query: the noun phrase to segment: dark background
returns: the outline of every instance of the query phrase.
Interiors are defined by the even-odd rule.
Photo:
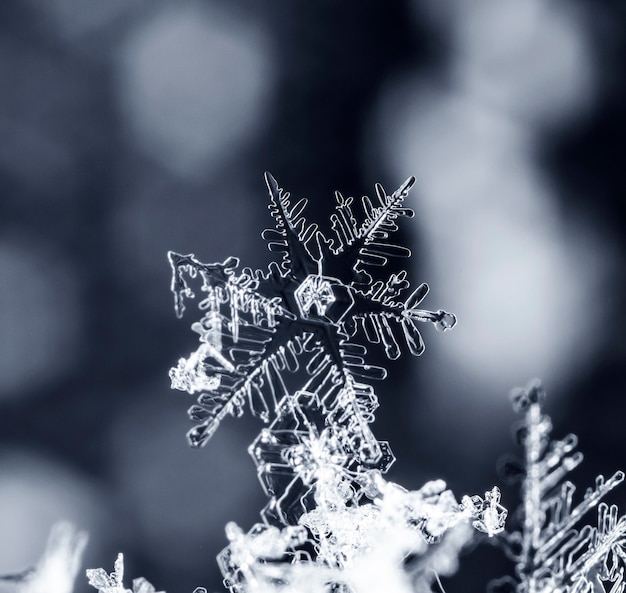
[[[204,451],[186,448],[188,395],[170,391],[167,370],[197,345],[188,320],[175,319],[166,253],[170,249],[215,262],[236,254],[245,266],[264,267],[271,259],[259,234],[270,222],[262,173],[268,169],[295,197],[310,197],[309,218],[326,226],[335,190],[359,197],[381,181],[390,192],[412,173],[419,179],[409,199],[418,220],[402,223],[401,238],[415,253],[408,268],[412,281],[433,284],[424,306],[458,313],[459,327],[443,336],[425,327],[426,354],[389,365],[390,379],[376,388],[381,402],[375,433],[391,442],[398,459],[388,478],[412,489],[433,478],[443,477],[457,494],[480,493],[501,481],[494,468],[501,454],[514,449],[508,430],[514,419],[506,392],[539,374],[545,381],[556,436],[576,431],[587,460],[573,479],[582,491],[597,473],[625,468],[624,405],[624,201],[626,158],[626,10],[623,1],[453,0],[437,1],[221,0],[3,0],[0,13],[0,573],[22,570],[37,561],[52,523],[65,517],[91,533],[84,566],[111,568],[117,551],[125,552],[128,577],[143,576],[170,593],[221,587],[214,556],[227,543],[222,528],[230,519],[249,529],[265,502],[246,448],[260,428],[248,417],[227,420]],[[448,593],[484,590],[488,580],[512,569],[488,548],[463,558],[459,575],[445,584]],[[515,490],[504,489],[504,505],[515,507]],[[75,591],[88,589],[80,576]]]

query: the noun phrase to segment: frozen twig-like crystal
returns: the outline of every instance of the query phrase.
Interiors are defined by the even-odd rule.
[[[509,578],[500,582],[509,588],[513,585],[518,593],[540,593],[550,591],[565,593],[611,592],[620,593],[624,591],[623,573],[626,566],[626,517],[618,518],[617,507],[599,503],[606,494],[624,480],[624,473],[619,471],[606,481],[603,476],[597,476],[595,488],[589,488],[578,505],[573,503],[575,487],[563,478],[582,461],[582,454],[575,451],[577,440],[573,434],[555,442],[550,439],[551,421],[542,411],[543,387],[535,380],[527,388],[515,390],[512,395],[515,410],[525,415],[520,430],[524,448],[524,477],[522,487],[522,522],[519,529],[506,534],[501,541],[517,565],[517,580],[513,583]],[[581,523],[586,514],[597,505],[597,526]]]

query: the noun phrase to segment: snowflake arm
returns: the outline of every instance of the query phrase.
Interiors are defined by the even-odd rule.
[[[325,240],[316,223],[309,224],[302,214],[309,202],[305,197],[292,205],[289,192],[285,192],[272,175],[266,172],[265,179],[269,191],[270,201],[269,209],[276,223],[276,229],[268,229],[263,232],[263,237],[267,240],[270,251],[283,252],[282,270],[285,274],[289,273],[300,279],[318,271],[322,261],[321,245]]]
[[[350,280],[345,279],[354,287],[367,293],[373,280],[367,270],[368,266],[380,267],[386,265],[389,257],[409,257],[411,253],[410,249],[389,241],[390,235],[398,229],[396,221],[399,217],[414,217],[413,210],[405,207],[403,203],[416,180],[413,176],[406,181],[392,194],[388,196],[380,184],[375,185],[376,197],[375,204],[365,195],[360,202],[366,218],[359,224],[352,210],[353,198],[344,198],[341,193],[336,192],[336,212],[331,215],[331,226],[335,234],[325,266],[328,274],[344,278],[346,272],[351,274]]]
[[[624,481],[624,472],[618,471],[606,481],[602,475],[597,477],[595,487],[587,490],[582,501],[575,505],[573,499],[575,487],[563,478],[582,461],[582,454],[575,452],[577,440],[573,434],[561,440],[550,441],[551,421],[542,411],[543,389],[537,381],[512,393],[514,408],[525,415],[520,430],[523,437],[525,470],[522,486],[521,527],[504,538],[505,548],[517,564],[517,581],[513,584],[517,593],[538,593],[548,588],[566,593],[586,593],[597,586],[603,587],[598,591],[617,593],[624,590],[622,583],[626,557],[626,517],[618,518],[618,508],[601,502],[608,492]],[[597,526],[582,523],[585,516],[597,506]]]

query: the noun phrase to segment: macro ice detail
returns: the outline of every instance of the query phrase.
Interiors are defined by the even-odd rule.
[[[279,528],[265,523],[256,525],[246,534],[232,523],[226,527],[230,544],[217,558],[227,586],[233,592],[323,593],[330,591],[374,593],[383,590],[408,593],[430,585],[437,575],[446,575],[455,571],[457,554],[472,538],[471,521],[477,529],[492,535],[501,531],[506,512],[493,498],[491,503],[479,497],[464,497],[459,503],[442,480],[428,482],[419,491],[410,492],[395,484],[385,481],[377,471],[360,476],[367,494],[359,493],[345,480],[327,481],[316,490],[317,507],[301,516],[297,524]],[[355,505],[355,496],[366,499]],[[494,527],[492,532],[484,527],[488,524]],[[496,522],[486,518],[490,513]]]
[[[399,358],[403,349],[418,357],[425,349],[418,322],[430,322],[439,330],[451,329],[457,320],[451,313],[419,309],[429,287],[422,283],[403,299],[401,294],[410,288],[406,272],[391,273],[386,280],[373,279],[372,266],[384,267],[389,257],[410,255],[409,249],[390,241],[398,219],[414,215],[403,203],[414,181],[412,177],[390,196],[377,184],[375,204],[364,196],[360,215],[354,214],[354,200],[336,193],[336,208],[330,219],[334,237],[328,238],[303,216],[307,200],[292,201],[271,176],[267,175],[271,212],[277,228],[263,232],[269,248],[283,255],[280,263],[273,262],[266,270],[239,269],[239,260],[231,256],[221,263],[204,264],[192,255],[169,254],[177,315],[182,316],[187,302],[198,294],[199,319],[190,326],[199,335],[199,347],[170,370],[172,387],[198,397],[188,414],[197,425],[187,434],[192,447],[204,446],[227,416],[240,416],[246,407],[265,424],[248,449],[268,500],[259,522],[246,532],[233,522],[226,524],[227,545],[216,558],[229,593],[420,593],[443,587],[438,578],[456,572],[459,554],[479,533],[502,547],[515,564],[515,577],[493,582],[492,593],[626,593],[626,518],[602,499],[625,478],[624,472],[599,477],[576,504],[574,485],[564,478],[582,461],[574,434],[557,441],[550,438],[551,421],[542,411],[543,389],[537,381],[512,393],[514,409],[524,416],[516,431],[524,449],[524,461],[505,464],[506,476],[521,479],[521,505],[506,528],[507,513],[498,487],[458,500],[442,480],[432,480],[413,492],[382,477],[395,459],[388,442],[377,439],[370,428],[379,402],[370,380],[385,378],[386,369],[368,363],[366,343],[380,344],[389,360]],[[101,593],[156,593],[146,579],[135,579],[130,590],[123,584],[123,558],[120,553],[111,574],[102,569],[87,570],[88,582]],[[584,523],[585,516],[596,508],[596,524]],[[207,593],[200,586],[193,593]]]
[[[269,501],[261,513],[261,521],[246,533],[232,522],[225,529],[230,544],[217,556],[226,587],[233,593],[364,593],[389,589],[399,593],[429,586],[439,576],[455,571],[457,554],[477,530],[492,537],[503,530],[506,513],[496,487],[481,496],[464,496],[459,502],[441,479],[429,482],[417,491],[409,491],[382,478],[395,459],[388,442],[377,440],[370,428],[379,401],[369,381],[386,377],[386,369],[368,363],[366,343],[380,344],[389,360],[398,358],[404,348],[417,357],[425,350],[418,323],[430,322],[439,330],[451,329],[457,320],[451,313],[419,309],[429,287],[423,283],[402,298],[410,287],[406,272],[391,273],[385,280],[374,279],[373,268],[384,268],[390,257],[408,257],[411,251],[391,240],[399,219],[415,214],[403,204],[414,181],[412,177],[390,196],[377,184],[375,201],[363,196],[358,214],[354,200],[336,193],[336,207],[330,221],[334,236],[327,238],[316,224],[305,219],[306,198],[293,202],[272,176],[265,175],[275,228],[262,233],[270,250],[283,255],[266,270],[239,269],[239,260],[231,256],[222,263],[205,264],[191,255],[169,253],[177,315],[182,316],[187,302],[198,294],[201,318],[190,326],[199,336],[199,347],[170,371],[172,387],[198,396],[188,415],[198,424],[187,434],[192,446],[204,446],[227,415],[240,416],[246,407],[266,424],[249,449]]]
[[[133,580],[131,589],[125,587],[123,582],[124,578],[124,563],[123,554],[119,553],[115,562],[113,572],[109,574],[104,568],[91,569],[87,569],[86,574],[90,585],[98,590],[99,593],[157,593],[155,587],[142,576]]]
[[[600,502],[611,490],[624,481],[625,474],[618,470],[608,480],[599,474],[593,487],[587,489],[580,502],[574,503],[575,486],[564,477],[582,462],[583,455],[575,451],[578,439],[571,434],[560,440],[551,440],[551,419],[541,411],[545,392],[539,381],[534,381],[527,388],[515,390],[512,395],[514,409],[525,416],[517,429],[524,448],[524,460],[522,464],[511,462],[504,468],[510,475],[522,477],[522,503],[517,515],[519,523],[516,529],[502,533],[498,539],[507,554],[516,564],[516,579],[504,578],[494,584],[494,591],[524,593],[622,593],[626,588],[624,573],[626,566],[626,516],[620,516],[617,506]],[[586,515],[597,506],[595,525],[583,522]]]
[[[327,410],[333,407],[338,394],[353,393],[343,388],[359,380],[383,379],[387,374],[384,368],[366,363],[364,343],[381,343],[388,358],[399,358],[403,341],[411,354],[420,355],[425,347],[417,324],[429,321],[442,331],[455,326],[455,316],[442,310],[434,312],[417,308],[428,293],[428,285],[420,284],[404,301],[399,297],[410,287],[405,271],[389,275],[386,280],[373,280],[371,268],[384,267],[390,257],[408,257],[411,250],[392,241],[398,219],[415,215],[403,202],[415,180],[410,178],[390,196],[377,184],[375,201],[362,197],[360,222],[354,210],[353,200],[336,193],[336,208],[330,219],[334,237],[326,238],[316,223],[309,223],[304,215],[307,199],[294,202],[270,174],[265,175],[275,227],[262,233],[271,251],[281,254],[281,262],[272,262],[266,270],[239,269],[239,259],[230,256],[222,263],[204,264],[192,255],[168,254],[173,273],[172,285],[177,314],[182,317],[187,301],[199,294],[198,307],[203,316],[191,326],[199,336],[199,347],[169,372],[173,388],[200,395],[188,415],[198,423],[188,434],[192,446],[204,446],[226,416],[242,414],[247,402],[253,414],[268,423],[275,418],[279,400],[289,392],[287,375],[298,373],[303,380],[301,390],[313,394]]]
[[[325,315],[329,307],[336,299],[333,293],[331,280],[318,275],[309,275],[295,291],[294,294],[302,317],[306,317],[314,306],[318,317]]]

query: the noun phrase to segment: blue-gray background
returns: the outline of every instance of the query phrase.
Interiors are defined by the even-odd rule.
[[[175,319],[165,252],[170,249],[215,262],[234,254],[251,267],[263,267],[271,260],[258,233],[270,223],[262,174],[267,169],[296,197],[310,197],[309,218],[325,225],[336,189],[359,198],[380,181],[391,191],[411,174],[419,178],[409,200],[418,218],[403,222],[401,237],[415,252],[407,267],[413,282],[429,281],[433,288],[424,305],[457,312],[459,327],[443,336],[425,327],[426,354],[389,365],[390,378],[376,389],[382,402],[374,433],[391,442],[398,459],[389,477],[412,489],[437,476],[446,479],[457,494],[482,492],[501,480],[494,469],[501,454],[513,450],[508,389],[539,375],[545,380],[557,436],[576,431],[587,460],[575,479],[582,490],[597,473],[626,467],[624,416],[624,200],[626,160],[626,10],[622,0],[411,0],[391,2],[319,0],[2,0],[0,14],[0,573],[18,571],[37,561],[52,522],[65,517],[91,533],[85,565],[111,567],[117,551],[125,552],[129,577],[142,575],[170,593],[220,587],[214,556],[225,545],[224,524],[233,519],[248,529],[265,502],[246,448],[260,427],[248,418],[227,421],[206,449],[192,452],[185,443],[189,396],[169,390],[167,370],[196,346],[189,320]],[[445,585],[449,592],[483,590],[488,579],[510,569],[492,549],[464,557],[460,576]],[[506,489],[504,504],[515,507],[515,490]],[[75,591],[88,589],[81,578]]]

